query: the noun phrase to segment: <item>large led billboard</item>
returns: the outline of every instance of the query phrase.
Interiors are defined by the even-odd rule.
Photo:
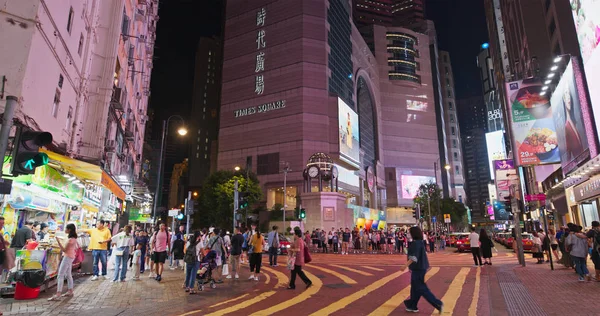
[[[557,133],[561,162],[564,174],[568,173],[577,167],[578,164],[588,159],[590,155],[586,130],[582,114],[582,109],[579,95],[573,70],[573,64],[570,61],[551,97],[551,104],[554,122]]]
[[[552,111],[548,97],[542,94],[542,84],[538,80],[532,79],[527,79],[523,80],[506,83],[507,99],[510,105],[509,115],[512,128],[513,142],[517,160],[516,164],[522,166],[546,164],[556,163],[560,162],[560,157],[556,130],[552,116]]]
[[[502,160],[497,160],[493,162],[496,175],[496,201],[493,205],[495,218],[497,220],[509,220],[509,213],[506,211],[505,206],[506,198],[510,197],[511,186],[513,185],[518,186],[519,181],[513,160],[511,159],[506,159]]]
[[[582,58],[592,107],[595,119],[596,127],[600,127],[600,31],[600,1],[596,0],[570,0],[573,17],[580,48]],[[582,81],[581,86],[584,85]]]
[[[495,177],[495,174],[493,166],[493,160],[499,160],[506,159],[507,157],[505,146],[504,136],[504,132],[501,130],[493,132],[486,133],[486,141],[488,158],[490,174],[492,181]]]
[[[360,156],[359,127],[359,123],[358,116],[345,102],[338,98],[338,115],[339,133],[340,155],[355,163],[359,163]]]
[[[413,199],[417,195],[419,187],[423,184],[435,183],[435,178],[426,176],[406,175],[401,175],[402,198],[407,199]]]

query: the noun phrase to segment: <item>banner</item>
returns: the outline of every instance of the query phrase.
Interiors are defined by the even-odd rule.
[[[494,161],[494,169],[496,177],[495,181],[496,183],[496,200],[493,204],[493,208],[495,220],[509,220],[509,215],[510,215],[506,209],[505,203],[510,195],[510,189],[511,185],[518,185],[518,181],[519,181],[513,159],[505,159],[503,160],[498,160]]]
[[[510,123],[512,127],[513,142],[517,160],[516,164],[521,166],[545,164],[560,163],[560,155],[556,130],[552,116],[552,112],[548,98],[542,94],[542,85],[538,80],[530,79],[523,80],[506,83],[507,93],[507,99],[510,105]]]

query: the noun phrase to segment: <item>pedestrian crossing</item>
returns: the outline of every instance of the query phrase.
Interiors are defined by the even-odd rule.
[[[316,256],[315,263],[307,264],[303,270],[314,285],[306,290],[300,280],[296,290],[292,291],[282,288],[289,283],[289,271],[284,268],[263,267],[264,273],[270,274],[270,282],[256,285],[257,289],[253,291],[198,310],[189,312],[183,315],[208,315],[212,316],[235,315],[263,316],[270,315],[309,315],[313,316],[346,314],[357,315],[381,316],[394,315],[404,311],[403,301],[410,296],[410,271],[400,271],[398,262],[394,267],[385,265],[379,260],[360,267],[354,264],[357,260],[347,260],[343,263],[331,263],[323,256]],[[481,268],[454,266],[432,266],[425,278],[434,294],[443,301],[446,315],[486,315],[490,312],[479,310],[481,275],[488,267]],[[418,307],[427,314],[438,313],[425,300],[421,300]]]

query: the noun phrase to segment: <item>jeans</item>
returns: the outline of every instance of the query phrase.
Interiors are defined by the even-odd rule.
[[[294,269],[291,272],[290,284],[288,285],[292,288],[296,288],[295,287],[296,274],[297,276],[298,274],[303,281],[307,285],[312,283],[302,270],[302,266],[298,265],[294,265]]]
[[[584,277],[589,274],[589,269],[588,271],[586,259],[585,257],[581,257],[571,256],[573,261],[575,264],[575,268],[577,273],[580,277]]]
[[[124,247],[123,254],[122,256],[115,256],[115,269],[113,281],[117,281],[119,278],[119,271],[121,275],[120,280],[123,281],[126,279],[127,267],[127,260],[129,256],[129,247]]]
[[[276,265],[277,265],[277,253],[278,249],[277,247],[273,247],[271,246],[268,251],[269,255],[269,263],[271,266]]]
[[[141,255],[140,272],[142,272],[142,274],[145,270],[146,252],[146,249],[145,244],[141,249]]]
[[[102,266],[102,275],[105,276],[107,275],[107,250],[92,250],[93,262],[93,273],[94,277],[99,275],[98,263],[100,260],[100,262]]]
[[[195,288],[196,276],[199,266],[199,262],[197,261],[194,263],[186,263],[186,271],[185,286],[188,288],[193,289]]]
[[[473,258],[475,265],[483,265],[479,247],[471,247],[471,250]]]
[[[433,293],[429,289],[425,283],[425,278],[426,270],[411,270],[411,281],[410,298],[404,301],[407,308],[412,309],[418,309],[417,306],[419,301],[421,297],[424,297],[434,308],[439,309],[443,303],[439,299],[435,297]]]
[[[433,253],[435,249],[435,242],[430,242],[429,244],[430,248],[430,252]]]
[[[335,242],[333,244],[333,252],[337,253],[338,251],[338,244],[339,243]]]
[[[440,242],[440,247],[443,251],[445,249],[446,245],[446,241],[442,239]]]
[[[73,282],[72,273],[72,265],[75,259],[64,256],[63,257],[59,267],[57,281],[57,293],[62,293],[63,288],[64,284],[64,279],[66,278],[69,290],[72,290],[74,286]]]

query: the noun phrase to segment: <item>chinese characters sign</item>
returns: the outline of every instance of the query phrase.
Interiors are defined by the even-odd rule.
[[[266,47],[265,34],[266,34],[264,29],[259,29],[257,32],[257,36],[256,40],[258,53],[256,57],[255,76],[255,93],[258,95],[262,95],[264,92],[264,88],[265,86],[263,73],[265,69],[264,67],[265,63],[265,53],[260,50]],[[265,8],[261,8],[257,13],[256,20],[256,26],[263,27],[265,26],[266,12]]]

